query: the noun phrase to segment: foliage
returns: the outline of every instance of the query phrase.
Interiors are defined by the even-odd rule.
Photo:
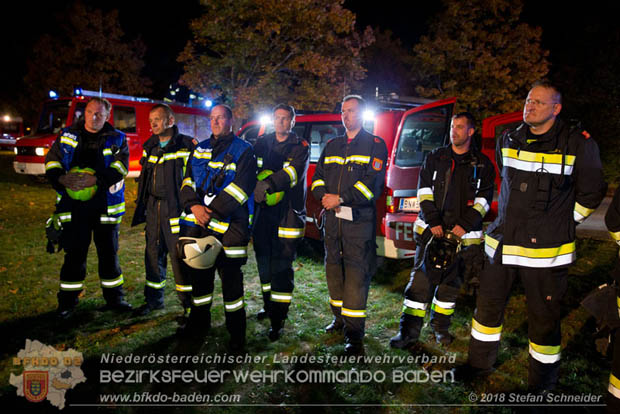
[[[296,1],[278,0],[204,0],[205,14],[191,23],[194,37],[179,57],[186,71],[181,80],[192,89],[213,96],[231,104],[238,119],[247,117],[258,104],[271,105],[280,102],[287,102],[297,107],[331,111],[343,94],[349,93],[365,75],[360,63],[360,51],[373,41],[372,29],[368,28],[362,35],[354,32],[355,14],[343,8],[343,0],[300,0]]]
[[[28,71],[24,79],[28,90],[23,99],[24,112],[37,111],[48,90],[52,89],[63,95],[70,95],[76,85],[88,90],[98,90],[102,88],[105,92],[124,93],[135,95],[150,93],[150,81],[140,75],[144,65],[142,58],[145,52],[145,47],[141,39],[127,40],[119,22],[117,9],[107,12],[85,6],[80,2],[76,2],[55,19],[60,22],[56,31],[42,36],[35,45],[28,63]]]
[[[414,46],[414,77],[418,85],[416,90],[423,97],[440,98],[458,96],[460,106],[470,111],[480,119],[497,114],[519,110],[531,84],[548,73],[547,51],[541,48],[542,29],[519,21],[523,1],[493,0],[469,0],[463,1],[445,0],[445,10],[437,16],[432,24],[430,34],[422,37],[420,43]]]

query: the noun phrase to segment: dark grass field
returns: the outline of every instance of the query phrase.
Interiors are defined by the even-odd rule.
[[[301,412],[409,413],[528,412],[528,407],[510,405],[509,399],[527,394],[527,325],[524,291],[518,284],[508,305],[497,371],[486,380],[466,384],[450,382],[449,369],[465,360],[475,298],[461,294],[451,328],[457,340],[447,349],[434,344],[429,326],[424,327],[420,344],[409,351],[390,350],[388,341],[397,331],[403,293],[412,263],[386,260],[373,281],[368,302],[367,334],[365,341],[366,356],[374,359],[354,362],[341,361],[343,336],[324,334],[323,327],[331,320],[320,243],[306,241],[300,248],[295,277],[296,287],[284,337],[272,344],[265,335],[269,325],[253,316],[263,305],[253,256],[244,268],[246,310],[248,317],[246,353],[253,361],[216,362],[207,358],[226,358],[228,335],[224,325],[223,307],[218,281],[213,308],[214,326],[205,342],[180,342],[174,335],[181,309],[170,283],[167,288],[165,310],[140,318],[100,311],[102,304],[94,245],[89,253],[87,287],[81,297],[77,313],[69,323],[58,323],[54,317],[62,254],[47,254],[43,223],[52,212],[55,194],[45,181],[13,173],[11,152],[0,152],[0,321],[1,349],[0,360],[0,404],[5,412],[38,411],[58,412],[48,401],[34,404],[16,395],[16,388],[9,384],[9,374],[21,375],[22,368],[13,364],[13,359],[29,338],[60,349],[75,349],[83,354],[84,362],[81,368],[88,380],[67,391],[64,411],[145,412],[155,411],[244,413]],[[594,350],[594,324],[579,304],[589,291],[606,281],[617,252],[615,243],[580,239],[578,246],[579,261],[571,270],[569,289],[563,304],[563,362],[558,395],[592,394],[605,397],[611,363]],[[130,179],[127,185],[127,214],[121,226],[120,257],[128,300],[135,306],[142,304],[144,229],[130,227],[137,185]],[[111,381],[109,372],[116,370],[187,370],[203,376],[206,371],[225,376],[220,380],[156,383],[146,378],[136,383]],[[186,400],[177,403],[145,400],[144,395],[186,398],[191,395],[209,396],[209,406]],[[599,412],[602,408],[594,405],[568,406],[542,406],[542,412]],[[169,355],[202,357],[197,363],[149,362],[148,357],[165,357]],[[143,363],[106,363],[106,355],[147,357]],[[104,403],[110,395],[138,399],[143,401]],[[398,359],[418,356],[417,364]],[[249,373],[257,377],[234,378]]]

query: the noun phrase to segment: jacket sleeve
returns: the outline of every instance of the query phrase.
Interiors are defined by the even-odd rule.
[[[489,210],[492,202],[494,190],[495,172],[494,167],[490,161],[485,159],[483,164],[484,166],[478,178],[476,191],[473,206],[467,208],[463,215],[457,222],[467,232],[477,228],[481,228],[482,221]]]
[[[123,180],[128,173],[129,163],[129,150],[126,137],[124,135],[121,146],[114,155],[114,160],[110,165],[102,171],[95,174],[98,182],[105,188],[107,188]]]
[[[211,203],[209,207],[222,217],[229,217],[238,207],[246,202],[252,194],[256,185],[256,174],[257,166],[254,152],[252,147],[248,147],[243,153],[237,161],[235,169],[235,175],[233,181],[224,188]]]
[[[186,168],[183,181],[181,187],[180,196],[180,200],[183,208],[186,213],[191,214],[191,207],[195,205],[202,204],[197,193],[192,170],[192,160],[194,155],[194,151],[192,151],[186,165]]]
[[[427,156],[420,172],[418,183],[417,195],[423,215],[425,221],[431,228],[443,224],[441,218],[440,212],[435,203],[433,191],[433,174],[436,169],[434,165],[434,160],[433,153],[427,154]]]
[[[321,153],[320,157],[317,163],[314,174],[312,178],[311,191],[315,199],[320,203],[323,197],[327,192],[327,188],[326,183],[324,180],[324,159],[326,151],[329,145],[329,141]]]
[[[294,147],[290,155],[291,160],[289,165],[271,175],[267,180],[270,186],[269,189],[271,193],[276,192],[283,191],[294,187],[300,180],[304,178],[308,167],[309,151],[309,146],[300,143]]]
[[[385,174],[387,159],[387,149],[385,143],[382,139],[373,137],[375,140],[370,158],[370,162],[366,165],[364,176],[350,187],[343,190],[340,194],[344,205],[356,204],[357,205],[374,205],[382,193],[385,179]],[[377,162],[382,163],[377,170]]]
[[[620,244],[620,187],[618,187],[614,195],[610,205],[606,213],[605,218],[605,222],[606,226],[610,233],[612,237],[616,242]]]
[[[581,134],[578,138],[578,150],[574,168],[575,183],[576,189],[575,196],[574,217],[575,223],[582,223],[599,205],[605,196],[607,188],[607,184],[604,180],[598,146],[594,140],[590,138],[584,138]]]
[[[60,148],[59,137],[57,137],[52,146],[47,154],[45,159],[45,163],[46,175],[53,188],[58,192],[61,192],[65,190],[65,187],[58,181],[60,177],[66,173],[66,172],[61,162],[62,158],[62,153]]]

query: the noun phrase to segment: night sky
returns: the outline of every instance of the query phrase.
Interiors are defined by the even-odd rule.
[[[170,83],[176,81],[182,72],[182,68],[176,62],[176,58],[190,37],[188,23],[191,18],[200,15],[201,7],[197,0],[185,0],[164,5],[155,2],[116,0],[100,1],[82,0],[86,4],[106,10],[119,9],[121,25],[126,34],[131,37],[140,36],[147,46],[145,75],[154,81],[152,98],[161,98]],[[543,26],[543,47],[551,51],[550,60],[557,66],[580,63],[575,60],[587,58],[586,48],[596,48],[605,37],[606,32],[618,26],[617,20],[620,12],[620,1],[600,1],[578,2],[526,0],[523,18],[527,23]],[[53,15],[65,8],[66,2],[49,1],[33,7],[31,2],[20,2],[14,5],[10,15],[5,14],[3,25],[3,73],[0,91],[0,106],[21,92],[26,67],[26,61],[33,45],[42,33],[53,32],[62,22],[54,21]],[[427,31],[427,19],[440,9],[439,1],[385,1],[373,3],[349,0],[344,4],[358,15],[358,25],[362,28],[368,25],[391,30],[409,48],[419,37]]]

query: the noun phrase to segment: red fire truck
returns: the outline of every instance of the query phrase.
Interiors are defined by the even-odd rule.
[[[15,172],[23,174],[40,175],[45,175],[45,156],[62,128],[70,125],[81,117],[89,98],[95,96],[108,99],[112,105],[109,122],[115,127],[126,134],[130,152],[129,176],[139,176],[140,168],[139,160],[142,154],[142,144],[150,137],[151,133],[148,117],[150,109],[156,104],[161,102],[143,98],[115,94],[94,92],[84,90],[71,97],[56,97],[50,92],[51,98],[44,103],[39,120],[31,135],[18,139],[15,148],[16,157],[14,163]],[[208,109],[188,106],[178,103],[164,102],[170,106],[175,113],[176,124],[181,132],[201,140],[205,139],[211,134]]]

